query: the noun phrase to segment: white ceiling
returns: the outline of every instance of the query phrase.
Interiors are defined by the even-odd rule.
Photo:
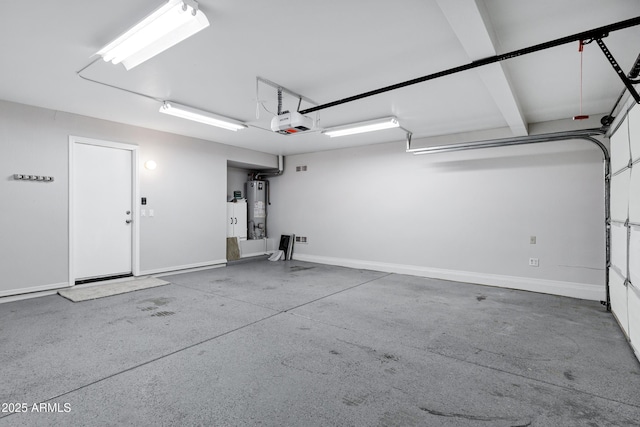
[[[212,26],[131,70],[98,60],[81,73],[84,77],[160,99],[170,100],[247,122],[249,129],[232,132],[157,113],[161,102],[80,79],[77,72],[90,64],[96,51],[162,4],[164,0],[38,0],[27,2],[0,0],[0,56],[4,65],[0,77],[0,99],[53,109],[180,134],[275,154],[292,154],[405,139],[400,129],[333,139],[317,132],[286,136],[266,130],[277,107],[276,90],[261,83],[258,98],[263,104],[256,119],[256,76],[266,78],[321,104],[458,66],[476,59],[508,52],[640,15],[640,2],[634,0],[400,0],[392,2],[380,0],[199,0],[200,7]],[[319,114],[320,128],[394,115],[416,138],[506,127],[515,135],[526,135],[528,123],[569,118],[579,113],[580,59],[577,42],[322,110]],[[624,87],[595,43],[585,46],[583,112],[592,115],[608,112]],[[612,33],[604,41],[626,72],[640,53],[640,26]],[[283,109],[296,110],[298,100],[285,95]],[[303,102],[302,109],[312,106]]]

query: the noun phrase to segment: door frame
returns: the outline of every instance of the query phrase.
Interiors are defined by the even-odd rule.
[[[69,180],[68,184],[69,194],[68,220],[69,276],[69,286],[75,286],[74,259],[74,242],[75,220],[74,216],[75,198],[74,190],[75,176],[74,168],[75,157],[74,152],[77,144],[83,144],[116,149],[127,150],[131,152],[132,170],[132,198],[131,202],[132,218],[132,245],[131,250],[132,258],[131,263],[133,276],[139,276],[140,272],[139,253],[140,246],[139,241],[140,234],[138,209],[139,191],[139,157],[137,145],[69,135]]]

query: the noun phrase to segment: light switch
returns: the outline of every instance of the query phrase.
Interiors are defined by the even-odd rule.
[[[146,215],[146,211],[145,209],[141,209],[141,217],[145,217]]]
[[[149,217],[154,217],[154,209],[149,209]]]

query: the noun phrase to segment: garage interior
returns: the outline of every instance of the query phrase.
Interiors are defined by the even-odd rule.
[[[334,425],[411,426],[637,425],[640,411],[636,397],[640,378],[640,367],[613,318],[596,302],[552,295],[296,261],[274,262],[262,260],[202,271],[162,277],[169,285],[74,304],[58,295],[3,304],[3,342],[12,343],[3,350],[3,386],[12,400],[58,404],[60,413],[17,413],[0,419],[2,425]]]
[[[296,3],[288,1],[168,0],[117,1],[90,5],[65,1],[0,5],[0,52],[7,63],[0,81],[0,192],[4,201],[0,225],[0,378],[0,425],[471,425],[528,426],[639,425],[640,353],[640,118],[639,73],[640,6],[636,2],[457,0]],[[152,27],[168,30],[184,24],[128,58],[118,35],[149,36]]]

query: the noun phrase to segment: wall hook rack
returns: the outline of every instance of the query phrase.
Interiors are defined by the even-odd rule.
[[[14,180],[40,181],[43,182],[53,182],[55,177],[49,176],[33,175],[27,174],[14,174],[13,176]]]

